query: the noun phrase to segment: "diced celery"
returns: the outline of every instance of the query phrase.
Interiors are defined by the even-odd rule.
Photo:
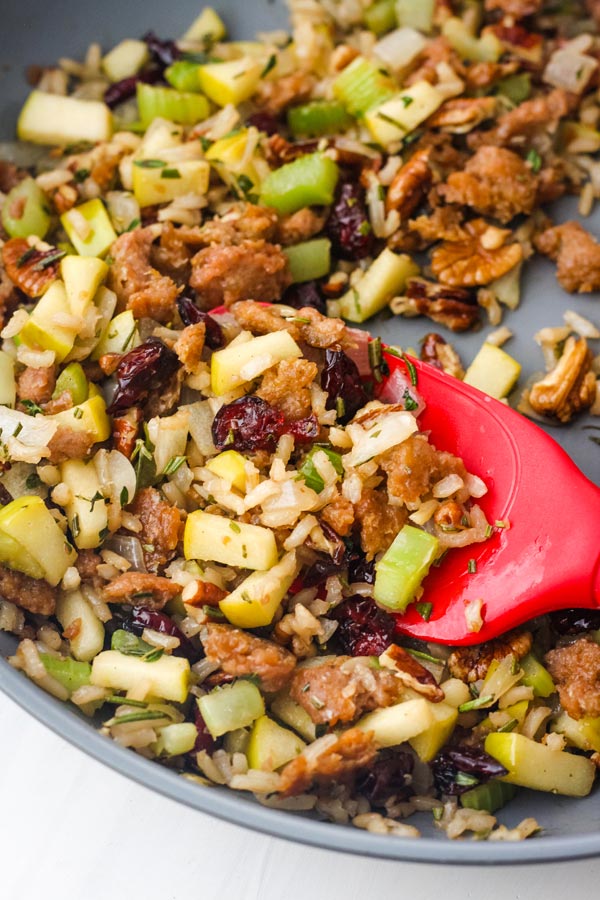
[[[192,125],[204,120],[208,116],[210,108],[207,99],[201,94],[181,91],[166,87],[152,85],[138,82],[136,90],[140,119],[144,128],[148,127],[155,118],[163,118],[184,125]]]
[[[215,10],[206,6],[185,32],[182,38],[183,41],[196,42],[204,42],[211,43],[223,40],[227,33],[225,24]]]
[[[339,168],[333,160],[321,153],[314,153],[302,157],[275,170],[263,181],[260,200],[262,205],[272,206],[282,215],[290,214],[304,207],[315,205],[329,205],[333,202],[335,190],[339,176]]]
[[[50,654],[43,652],[39,654],[42,662],[47,673],[59,682],[71,694],[81,687],[90,683],[91,671],[91,666],[88,662],[78,661],[71,658],[56,657]]]
[[[264,67],[264,61],[247,56],[240,59],[208,64],[200,66],[200,80],[201,88],[208,97],[220,106],[224,107],[229,104],[237,105],[247,100],[254,94],[258,87]]]
[[[332,244],[328,238],[317,238],[284,248],[284,252],[288,259],[293,284],[321,278],[329,273],[331,262],[330,253]]]
[[[146,41],[131,39],[124,39],[103,57],[102,64],[103,70],[112,82],[117,82],[135,76],[145,65],[148,61],[150,55]]]
[[[198,699],[198,706],[208,730],[215,739],[228,732],[249,726],[265,712],[264,701],[258,688],[249,680],[238,680],[232,684],[217,688]]]
[[[161,160],[136,160],[133,165],[133,191],[136,199],[141,207],[163,204],[185,195],[192,194],[204,195],[208,189],[210,166],[205,160],[186,160],[171,164],[164,163],[160,166]],[[149,166],[148,163],[157,163]]]
[[[34,90],[30,94],[21,111],[17,125],[17,133],[20,140],[43,144],[66,145],[82,141],[96,142],[109,140],[112,133],[112,117],[109,108],[102,101],[88,100]]]
[[[433,25],[433,17],[436,5],[435,0],[419,0],[419,3],[414,0],[396,0],[396,12],[397,20],[399,25],[412,27],[420,31],[427,33],[431,32]]]
[[[223,748],[229,753],[242,753],[245,755],[250,734],[249,730],[246,728],[242,728],[229,732],[223,736]]]
[[[513,785],[505,782],[497,781],[491,781],[485,784],[481,784],[464,793],[460,797],[460,802],[463,807],[475,810],[485,811],[492,813],[500,809],[513,799],[517,792],[517,788]]]
[[[436,537],[420,529],[406,525],[400,531],[389,548],[376,565],[376,575],[374,587],[374,597],[377,603],[397,611],[403,611],[412,600],[437,556],[439,543]]]
[[[316,727],[309,714],[303,707],[291,698],[287,692],[284,690],[279,692],[270,705],[271,712],[282,722],[295,730],[306,741],[311,742],[316,739]]]
[[[12,237],[28,237],[33,235],[43,238],[46,234],[50,225],[50,217],[47,198],[33,178],[27,177],[8,192],[2,206],[1,220],[6,232]]]
[[[393,29],[397,25],[396,4],[396,0],[378,0],[366,9],[364,13],[364,21],[369,30],[379,36]]]
[[[370,109],[385,102],[397,92],[396,86],[391,78],[386,74],[373,62],[360,55],[343,69],[333,83],[333,90],[335,95],[344,105],[349,113],[354,116],[362,116]]]
[[[254,722],[248,743],[246,752],[249,768],[265,771],[275,771],[300,754],[306,745],[294,732],[282,727],[264,714]]]
[[[347,129],[352,125],[353,119],[341,102],[329,100],[316,100],[303,105],[292,107],[288,112],[287,119],[289,127],[293,135],[319,136],[338,133]]]
[[[158,740],[153,746],[154,751],[159,755],[164,755],[170,757],[181,755],[193,751],[198,734],[196,727],[193,723],[185,722],[167,725],[160,729]]]
[[[522,684],[531,687],[536,697],[546,698],[556,691],[553,680],[549,672],[536,658],[533,653],[529,653],[525,657],[521,659],[519,665],[523,670],[524,674],[521,680]]]
[[[500,80],[497,85],[497,89],[498,93],[506,97],[513,103],[517,105],[528,99],[531,93],[531,75],[527,72],[522,73],[517,73]]]
[[[386,247],[361,277],[357,284],[345,293],[340,300],[340,312],[343,318],[360,323],[381,311],[393,297],[402,293],[408,279],[419,273],[419,267],[405,254],[396,254]]]
[[[521,371],[521,365],[512,357],[502,349],[485,341],[478,353],[468,368],[464,378],[464,382],[498,399],[508,396],[518,379]]]
[[[0,404],[4,406],[14,407],[16,400],[16,383],[14,371],[15,367],[15,359],[5,351],[0,350]]]
[[[457,17],[450,17],[443,22],[442,32],[450,44],[462,59],[474,62],[497,62],[501,55],[503,50],[502,44],[493,32],[487,31],[479,37],[471,32],[463,20]]]
[[[165,78],[170,85],[178,91],[191,92],[197,92],[201,91],[200,78],[200,65],[190,60],[181,59],[176,61],[165,70]]]
[[[70,240],[80,256],[103,257],[117,237],[103,202],[96,197],[64,213],[61,217],[61,222]]]
[[[57,398],[64,392],[70,393],[73,406],[80,404],[88,399],[89,385],[86,375],[80,363],[76,362],[72,362],[67,365],[60,374],[57,379],[55,389],[53,393],[53,398]]]
[[[304,479],[307,486],[319,494],[324,488],[325,484],[314,463],[314,454],[319,451],[325,454],[339,476],[343,475],[343,468],[341,455],[337,452],[328,447],[318,445],[313,447],[304,460],[298,471]]]
[[[197,509],[187,517],[184,533],[184,554],[187,559],[197,559],[218,562],[247,569],[264,570],[270,569],[277,561],[277,548],[273,532],[269,529],[261,526],[238,522]]]

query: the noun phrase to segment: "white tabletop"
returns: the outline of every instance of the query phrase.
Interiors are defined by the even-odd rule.
[[[302,900],[312,895],[315,900],[374,900],[407,897],[422,900],[550,900],[572,896],[596,896],[600,875],[600,860],[507,869],[440,867],[377,861],[307,848],[258,834],[218,821],[157,795],[102,766],[43,727],[0,694],[0,823],[1,897],[11,900],[200,900]]]

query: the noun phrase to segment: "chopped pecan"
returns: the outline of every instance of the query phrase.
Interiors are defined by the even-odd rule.
[[[561,285],[569,292],[589,293],[600,289],[600,245],[591,234],[584,229],[578,222],[569,221],[558,226],[548,228],[536,237],[534,242],[537,250],[557,262],[557,277]]]
[[[314,152],[318,147],[318,140],[307,140],[288,142],[281,134],[274,134],[267,140],[266,157],[268,162],[274,166],[278,167],[295,160],[304,155]]]
[[[122,358],[122,353],[110,352],[105,354],[104,354],[99,358],[98,363],[104,375],[109,376],[113,374],[117,369]]]
[[[181,586],[168,579],[154,574],[138,572],[125,572],[115,578],[104,587],[102,594],[104,601],[108,603],[130,603],[143,606],[153,610],[161,610],[167,602],[177,596],[181,591]]]
[[[280,793],[285,796],[293,796],[304,792],[310,788],[313,783],[339,783],[352,779],[357,772],[369,766],[376,756],[377,749],[372,732],[366,732],[358,728],[352,728],[340,734],[335,741],[327,740],[322,752],[317,755],[311,753],[310,757],[301,754],[286,765],[281,773]]]
[[[511,653],[518,661],[529,652],[532,645],[532,634],[527,631],[516,631],[477,646],[456,648],[448,659],[448,667],[451,674],[464,682],[471,683],[485,678],[490,665],[495,660],[500,661]]]
[[[501,42],[506,50],[512,55],[534,67],[542,63],[544,52],[544,39],[542,35],[534,32],[519,23],[511,23],[504,21],[499,24],[491,26],[490,30]]]
[[[407,284],[404,296],[396,298],[390,303],[390,308],[393,313],[408,317],[424,315],[432,320],[445,325],[453,331],[460,332],[467,330],[479,321],[479,308],[472,300],[469,292],[461,288],[454,288],[441,284],[437,284],[413,277]]]
[[[429,127],[440,128],[449,133],[463,134],[471,131],[484,121],[495,116],[497,108],[497,101],[495,97],[486,97],[466,98],[461,97],[448,100],[440,108],[428,121]]]
[[[212,582],[197,580],[194,585],[194,592],[190,594],[187,590],[183,596],[185,604],[195,607],[204,606],[218,607],[219,603],[227,596],[228,592]]]
[[[113,417],[113,436],[114,448],[130,459],[135,447],[135,443],[139,433],[142,420],[142,411],[137,407],[131,407],[127,412],[122,415]]]
[[[392,644],[385,652],[385,658],[393,663],[394,670],[399,681],[405,686],[421,694],[434,703],[444,700],[444,693],[431,673],[408,652],[396,644]]]
[[[409,222],[409,229],[419,235],[426,245],[440,240],[457,242],[468,236],[463,224],[463,213],[455,206],[450,205],[446,206],[438,206],[430,216],[423,215]]]
[[[293,654],[269,640],[257,637],[247,632],[229,625],[209,623],[201,637],[203,647],[208,659],[217,663],[226,674],[238,677],[246,675],[254,675],[260,678],[263,689],[268,692],[280,690],[289,680],[296,665],[296,659]]]
[[[256,98],[257,105],[264,111],[274,116],[278,116],[289,106],[293,103],[298,104],[309,98],[316,81],[314,76],[301,70],[274,80],[261,80]]]
[[[58,277],[59,262],[63,253],[53,247],[48,250],[42,251],[30,246],[25,238],[12,238],[6,242],[2,248],[2,260],[7,274],[15,286],[28,296],[34,298],[40,296],[49,285],[53,281]]]
[[[564,90],[556,89],[547,94],[525,101],[499,118],[497,123],[491,130],[472,132],[468,138],[468,144],[473,148],[485,144],[500,146],[522,146],[526,140],[540,133],[554,134],[560,120],[570,112],[572,103],[570,97]]]
[[[523,257],[523,249],[519,243],[506,244],[505,240],[511,233],[489,226],[482,218],[469,222],[465,227],[470,236],[458,241],[446,241],[432,252],[431,269],[437,279],[452,287],[469,287],[488,284],[503,275],[519,263]]]
[[[561,704],[568,714],[577,720],[585,716],[600,717],[600,645],[586,638],[581,638],[573,643],[550,651],[545,657],[545,661],[558,689]]]
[[[574,415],[591,406],[595,400],[597,387],[595,374],[591,371],[592,355],[585,338],[577,338],[570,336],[565,343],[563,352],[554,369],[531,387],[528,396],[529,402],[535,411],[542,414],[553,416],[564,422],[570,421]]]
[[[455,349],[440,335],[436,333],[428,333],[423,340],[420,356],[422,360],[429,363],[451,375],[460,379],[464,377],[465,372],[459,356]]]
[[[433,179],[433,173],[429,164],[431,152],[430,147],[416,151],[410,159],[398,170],[389,187],[386,199],[386,211],[396,210],[402,220],[410,216],[424,199]]]

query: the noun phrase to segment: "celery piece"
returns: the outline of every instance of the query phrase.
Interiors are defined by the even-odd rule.
[[[376,575],[374,589],[374,599],[381,605],[397,611],[403,611],[412,600],[437,555],[439,543],[436,537],[420,529],[410,526],[403,526],[390,547],[376,565]]]
[[[460,798],[460,802],[463,807],[475,810],[486,811],[492,813],[500,809],[513,799],[517,792],[517,788],[514,785],[504,782],[493,780],[485,784],[480,784],[462,794]]]
[[[180,755],[190,752],[194,749],[198,734],[196,727],[194,723],[184,722],[164,726],[160,731],[158,739],[153,748],[157,754],[171,757]]]
[[[335,162],[321,153],[314,153],[302,157],[271,172],[263,181],[260,198],[261,204],[275,208],[282,215],[291,214],[302,208],[313,205],[329,205],[333,202],[335,190],[339,176],[339,169]]]
[[[9,191],[3,203],[1,216],[2,224],[8,234],[12,237],[23,237],[36,236],[42,239],[46,234],[50,225],[50,217],[47,198],[33,178],[27,177]]]
[[[520,661],[519,665],[523,670],[524,674],[521,679],[521,683],[532,688],[536,697],[546,698],[556,691],[556,688],[549,672],[537,659],[531,652]]]
[[[94,257],[103,257],[117,237],[103,202],[99,199],[95,198],[69,210],[61,216],[61,223],[79,255]]]
[[[200,712],[211,735],[216,738],[228,732],[248,726],[265,713],[264,701],[259,690],[254,683],[248,680],[238,680],[232,684],[217,688],[197,700]]]
[[[343,104],[339,101],[327,100],[317,100],[291,108],[288,112],[288,125],[293,135],[320,136],[330,134],[336,134],[348,128],[352,125],[353,120]]]
[[[57,378],[55,389],[53,393],[53,398],[57,398],[65,391],[71,394],[73,406],[76,406],[88,399],[89,389],[89,384],[82,366],[77,362],[72,362],[67,365]]]
[[[323,479],[316,469],[313,458],[316,452],[323,451],[339,476],[343,475],[343,468],[341,455],[328,447],[315,445],[307,455],[298,471],[303,476],[306,486],[318,493],[323,490],[325,485]]]
[[[179,91],[195,93],[201,91],[200,81],[199,64],[185,59],[177,60],[165,70],[165,78],[172,87]]]
[[[419,3],[414,0],[396,0],[395,8],[398,24],[401,26],[408,26],[423,32],[427,33],[431,32],[433,25],[433,17],[436,5],[434,0],[419,0]]]
[[[90,683],[91,673],[91,665],[87,662],[77,661],[69,657],[65,658],[56,657],[50,654],[42,652],[40,658],[48,674],[58,681],[71,694],[81,687]]]
[[[164,118],[179,124],[192,125],[207,118],[210,108],[207,98],[203,95],[186,91],[181,91],[166,87],[152,85],[138,82],[137,87],[137,97],[140,119],[144,128],[148,127],[155,118]]]
[[[317,238],[284,248],[284,252],[288,259],[293,284],[321,278],[329,273],[331,261],[330,259],[331,243],[328,238]]]
[[[526,72],[524,73],[519,73],[508,76],[498,82],[497,87],[498,93],[506,97],[513,103],[517,105],[528,99],[531,93],[531,74]]]
[[[503,51],[502,44],[493,32],[486,32],[478,36],[472,33],[462,19],[452,16],[445,20],[442,26],[442,34],[462,59],[474,62],[497,62]]]
[[[396,4],[396,0],[376,0],[376,2],[366,9],[364,13],[364,21],[369,30],[373,32],[378,36],[382,35],[392,30],[397,25]]]
[[[360,56],[343,69],[333,83],[333,91],[335,95],[344,105],[350,114],[360,117],[370,109],[383,103],[392,97],[398,91],[392,79],[373,62],[364,57]]]

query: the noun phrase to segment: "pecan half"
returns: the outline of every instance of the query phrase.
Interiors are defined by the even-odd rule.
[[[436,333],[428,333],[423,340],[420,356],[422,360],[460,379],[464,377],[465,371],[459,356],[455,349],[440,335]]]
[[[517,631],[477,646],[456,648],[448,658],[448,667],[451,675],[468,683],[474,682],[485,677],[491,663],[495,660],[500,661],[511,653],[518,661],[530,651],[532,643],[532,634],[527,631]]]
[[[453,331],[460,332],[467,330],[479,320],[479,307],[472,302],[468,291],[426,281],[422,279],[414,278],[408,281],[404,296],[393,299],[390,304],[390,308],[394,314],[410,317],[424,315],[434,321],[445,325]]]
[[[430,148],[419,150],[398,170],[389,187],[386,199],[386,211],[397,210],[401,220],[411,215],[424,199],[433,179],[433,173],[429,165]]]
[[[469,222],[465,227],[470,236],[457,241],[447,241],[435,249],[431,258],[431,269],[437,279],[452,287],[470,287],[478,285],[485,285],[502,276],[520,262],[523,257],[523,251],[521,245],[517,243],[506,244],[505,241],[510,233],[489,225],[482,218]]]
[[[566,341],[563,352],[555,368],[543,378],[532,386],[528,396],[529,402],[536,412],[558,418],[561,422],[568,422],[577,413],[590,407],[594,401],[597,389],[596,378],[591,369],[592,355],[585,338],[575,338],[571,336]]]
[[[487,97],[465,98],[460,97],[446,101],[428,122],[429,127],[440,128],[449,133],[462,134],[471,131],[482,122],[495,116],[497,108],[497,101],[495,97]]]
[[[444,698],[444,693],[431,673],[408,652],[396,644],[392,644],[385,652],[385,658],[391,662],[398,679],[403,685],[421,694],[433,702],[441,702]]]
[[[31,298],[39,297],[49,285],[53,281],[58,277],[59,262],[64,253],[53,247],[45,251],[41,251],[29,245],[25,238],[12,238],[2,246],[2,260],[7,274],[16,287]]]

